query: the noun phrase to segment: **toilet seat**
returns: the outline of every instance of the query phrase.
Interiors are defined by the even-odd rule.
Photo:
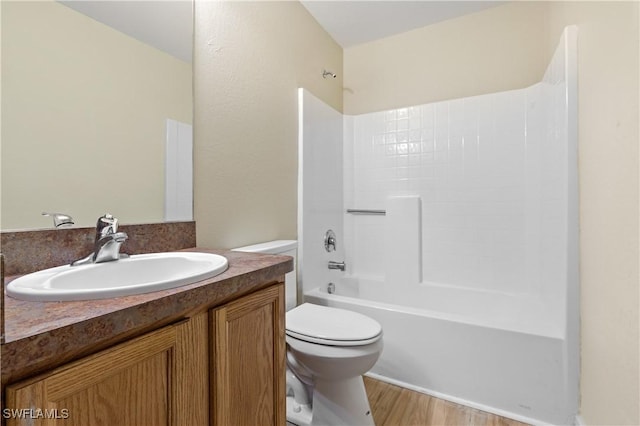
[[[311,343],[333,346],[361,346],[373,343],[380,339],[382,334],[382,328],[378,322],[364,315],[354,312],[335,308],[305,303],[287,312],[286,317],[286,334],[291,337]]]

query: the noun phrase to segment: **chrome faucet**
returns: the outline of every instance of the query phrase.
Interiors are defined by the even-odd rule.
[[[94,245],[94,252],[83,258],[72,262],[70,266],[84,265],[84,264],[108,262],[128,257],[128,255],[120,252],[121,245],[126,241],[128,237],[126,233],[117,231],[118,227],[118,220],[108,213],[103,216],[99,217],[96,226],[96,233]]]
[[[345,266],[346,268],[345,262],[341,262],[329,261],[328,264],[328,269],[334,269],[338,270],[345,271]]]
[[[54,226],[55,228],[64,227],[71,227],[74,223],[72,217],[66,214],[60,213],[56,213],[42,212],[42,216],[49,216],[53,218]]]

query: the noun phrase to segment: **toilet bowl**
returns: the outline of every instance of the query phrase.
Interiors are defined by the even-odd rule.
[[[362,377],[376,362],[383,348],[381,326],[374,320],[355,312],[305,303],[287,312],[286,323],[287,361],[288,376],[292,373],[295,377],[288,377],[287,388],[287,420],[299,426],[316,425],[374,425]],[[296,379],[303,383],[304,387],[291,385]]]
[[[299,426],[317,425],[354,426],[365,426],[374,425],[362,377],[375,364],[383,348],[382,329],[379,323],[364,315],[351,311],[306,303],[296,306],[296,277],[294,272],[285,276],[286,317],[285,321],[287,349],[286,360],[287,421]],[[288,255],[296,258],[296,240],[280,240],[233,249],[237,251]]]

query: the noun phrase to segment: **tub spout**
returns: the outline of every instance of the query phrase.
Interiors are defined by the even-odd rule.
[[[345,262],[341,262],[329,261],[328,264],[328,269],[333,269],[338,270],[345,271],[345,266],[346,268]]]

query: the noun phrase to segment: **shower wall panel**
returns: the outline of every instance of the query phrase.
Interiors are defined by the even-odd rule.
[[[564,90],[562,79],[548,79],[529,88],[348,117],[353,125],[345,127],[345,204],[347,208],[384,209],[390,197],[416,195],[422,199],[422,266],[423,282],[522,295],[541,295],[550,289],[540,283],[557,283],[562,276],[564,244],[559,244],[566,213],[566,143],[561,143],[566,124],[558,97]],[[377,237],[386,225],[384,216],[359,216],[345,215],[351,274],[384,281],[385,248]]]

